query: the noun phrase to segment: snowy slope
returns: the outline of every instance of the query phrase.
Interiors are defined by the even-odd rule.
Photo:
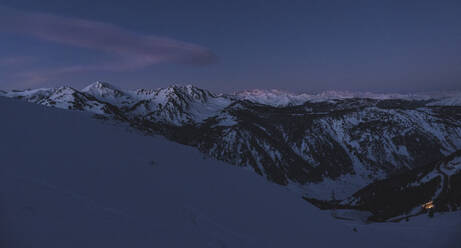
[[[459,214],[447,214],[435,219],[420,218],[408,223],[392,223],[366,225],[353,222],[339,222],[331,218],[328,212],[322,212],[281,187],[270,183],[245,169],[227,166],[215,160],[204,160],[200,153],[189,147],[170,142],[161,137],[146,137],[126,127],[101,123],[84,113],[70,112],[38,106],[0,97],[0,111],[2,118],[0,125],[0,247],[27,247],[222,247],[340,247],[454,247],[459,238],[461,227]],[[355,226],[359,232],[352,231]]]
[[[429,103],[429,105],[434,106],[461,106],[461,93],[458,94],[458,95],[445,98]]]

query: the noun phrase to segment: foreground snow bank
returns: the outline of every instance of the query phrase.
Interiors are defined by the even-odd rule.
[[[87,114],[47,108],[0,97],[0,160],[0,247],[7,247],[256,247],[456,247],[456,238],[460,236],[461,218],[460,214],[451,214],[431,219],[424,216],[406,223],[392,223],[365,225],[352,222],[342,222],[331,218],[330,213],[318,210],[282,187],[271,183],[249,171],[212,160],[205,160],[200,153],[192,148],[170,142],[161,137],[146,137],[136,133],[130,133],[126,127],[104,124],[92,119]]]

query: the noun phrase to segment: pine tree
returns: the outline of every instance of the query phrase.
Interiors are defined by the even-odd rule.
[[[333,205],[332,208],[332,213],[331,211],[332,216],[336,218],[337,214],[336,213],[336,209],[337,205],[336,205],[337,203],[335,195],[335,191],[333,190],[332,189],[331,196],[331,201]]]

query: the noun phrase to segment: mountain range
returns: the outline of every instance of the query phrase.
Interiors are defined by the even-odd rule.
[[[292,94],[274,90],[259,90],[245,91],[232,94],[218,94],[189,85],[185,86],[174,85],[166,88],[150,89],[124,90],[104,82],[97,82],[79,90],[69,87],[47,88],[28,90],[0,91],[0,96],[22,99],[26,101],[51,107],[89,112],[99,119],[129,124],[132,129],[148,135],[161,135],[173,141],[194,147],[205,156],[249,169],[273,182],[287,187],[320,208],[348,208],[372,211],[375,220],[387,220],[419,213],[420,205],[431,200],[436,201],[436,211],[456,210],[460,208],[459,195],[452,189],[460,184],[459,156],[461,145],[461,94],[426,95],[422,94],[386,94],[339,92],[332,91],[315,94]],[[408,205],[395,202],[398,198],[414,199]],[[439,165],[448,163],[456,163],[448,167]]]

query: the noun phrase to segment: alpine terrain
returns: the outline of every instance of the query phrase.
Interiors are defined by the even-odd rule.
[[[189,85],[155,89],[124,90],[103,82],[97,82],[79,90],[69,87],[49,88],[18,91],[2,91],[1,95],[51,107],[88,112],[108,123],[124,124],[147,135],[161,135],[172,141],[194,147],[206,156],[231,164],[247,168],[275,183],[284,186],[315,205],[324,208],[342,208],[364,210],[374,213],[369,219],[382,221],[421,214],[421,205],[434,199],[437,212],[460,209],[460,197],[454,189],[459,182],[459,174],[456,165],[445,166],[441,165],[457,161],[461,147],[461,94],[437,95],[407,94],[378,94],[328,91],[318,94],[290,94],[275,90],[269,91],[257,90],[240,92],[233,94],[218,94]],[[405,205],[395,199],[413,199]]]

